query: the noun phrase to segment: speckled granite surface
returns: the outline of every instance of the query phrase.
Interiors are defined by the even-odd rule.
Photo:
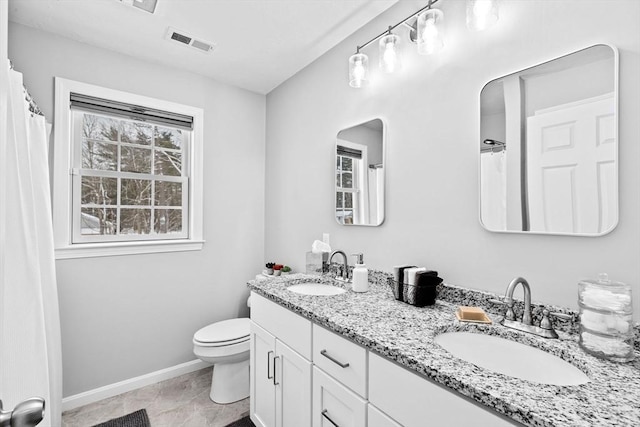
[[[598,359],[584,353],[577,344],[577,337],[568,333],[573,327],[558,325],[560,340],[550,340],[519,332],[496,325],[479,325],[460,323],[455,319],[454,310],[463,300],[472,305],[490,294],[474,291],[468,294],[461,288],[446,286],[441,289],[443,300],[439,299],[434,306],[419,308],[394,300],[384,272],[370,272],[370,291],[362,294],[351,292],[329,297],[299,295],[286,290],[287,285],[308,281],[327,283],[343,286],[326,277],[295,274],[286,277],[248,283],[251,290],[379,354],[477,401],[518,422],[528,426],[640,426],[640,355],[631,363],[618,364]],[[455,358],[433,341],[437,334],[458,330],[487,333],[509,338],[552,353],[571,363],[589,376],[591,382],[577,386],[563,386],[545,385],[506,376]]]

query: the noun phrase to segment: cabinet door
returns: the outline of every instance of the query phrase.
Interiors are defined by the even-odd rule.
[[[367,402],[326,374],[318,368],[314,366],[313,371],[313,400],[312,427],[366,427],[366,420]]]
[[[372,405],[368,403],[368,420],[367,427],[403,427],[384,414]]]
[[[369,402],[379,408],[405,427],[443,426],[462,426],[471,425],[479,427],[498,427],[520,425],[514,421],[500,415],[494,411],[470,400],[457,393],[397,365],[371,352],[369,358]]]
[[[275,404],[275,382],[274,378],[275,362],[275,338],[252,321],[250,327],[250,418],[257,427],[276,427]]]
[[[311,362],[307,360],[280,341],[276,339],[276,360],[274,364],[276,384],[276,427],[301,427],[310,426],[311,420],[311,379],[312,375]]]

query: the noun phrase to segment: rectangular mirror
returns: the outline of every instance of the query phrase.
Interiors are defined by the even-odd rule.
[[[596,45],[495,80],[485,84],[480,96],[481,118],[480,141],[480,221],[487,230],[502,232],[524,232],[596,236],[605,234],[614,229],[618,221],[618,52],[610,46]]]
[[[385,127],[382,119],[374,119],[364,123],[342,130],[337,135],[335,170],[335,216],[338,223],[344,225],[380,226],[384,219],[384,201],[385,179],[384,165],[385,151]]]

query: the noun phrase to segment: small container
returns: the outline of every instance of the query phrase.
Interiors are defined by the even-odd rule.
[[[315,253],[310,251],[306,253],[306,268],[305,270],[307,274],[322,275],[326,270],[326,265],[328,261],[328,253],[324,252],[320,253]]]
[[[632,297],[630,285],[620,282],[611,281],[606,274],[600,274],[597,280],[583,280],[578,283],[578,301],[580,312],[580,329],[579,344],[584,351],[597,357],[617,362],[627,362],[634,359],[634,342]]]
[[[356,258],[356,264],[353,270],[352,277],[352,290],[355,292],[368,292],[368,271],[364,262],[362,253],[357,254],[353,254]]]
[[[437,297],[437,286],[418,286],[400,283],[392,277],[388,277],[387,281],[392,290],[395,299],[417,307],[422,307],[432,305],[434,305]]]

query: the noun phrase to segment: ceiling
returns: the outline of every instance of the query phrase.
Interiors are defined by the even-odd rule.
[[[73,39],[88,44],[193,72],[265,95],[399,0],[159,0],[154,15],[116,0],[9,0],[9,20],[15,22]],[[165,38],[169,26],[196,38],[217,45],[212,52],[207,53]]]

